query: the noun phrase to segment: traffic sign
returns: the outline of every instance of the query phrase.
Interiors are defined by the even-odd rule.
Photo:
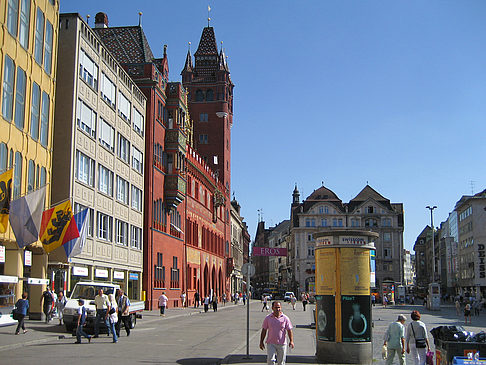
[[[255,273],[255,267],[253,264],[249,263],[244,263],[242,267],[242,273],[244,276],[248,276],[250,277],[254,275]]]

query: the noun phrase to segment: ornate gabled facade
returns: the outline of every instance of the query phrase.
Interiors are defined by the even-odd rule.
[[[376,285],[379,289],[384,281],[391,281],[400,285],[403,280],[403,205],[399,203],[391,203],[368,185],[349,203],[343,203],[334,192],[324,186],[317,189],[303,202],[299,202],[300,195],[296,186],[294,190],[291,208],[290,247],[289,253],[294,276],[293,281],[293,289],[297,292],[314,292],[315,274],[315,260],[314,253],[315,245],[314,234],[319,231],[346,228],[359,229],[367,229],[379,233],[380,237],[375,241],[376,253]]]
[[[181,73],[183,86],[188,92],[188,107],[193,123],[193,147],[206,166],[213,174],[218,187],[212,191],[210,196],[214,222],[221,220],[223,224],[220,229],[224,247],[222,254],[225,260],[225,266],[222,271],[223,275],[219,289],[229,291],[230,277],[233,267],[231,248],[231,220],[230,215],[231,205],[230,201],[231,177],[231,130],[233,119],[233,86],[223,50],[218,53],[218,49],[213,27],[207,26],[203,30],[198,48],[194,55],[194,66],[190,52],[188,52],[184,67]],[[224,289],[220,286],[224,284]]]
[[[192,306],[194,294],[197,290],[201,296],[228,293],[231,270],[229,194],[230,188],[230,132],[232,121],[232,85],[223,52],[218,55],[213,28],[204,28],[199,47],[195,55],[195,68],[189,52],[183,71],[183,83],[169,82],[167,53],[164,45],[163,58],[155,59],[141,26],[109,27],[106,14],[100,13],[96,17],[96,25],[93,29],[147,97],[145,173],[145,197],[144,270],[143,287],[146,292],[146,304],[149,309],[156,308],[159,295],[166,290],[171,306],[179,306],[181,291],[187,291],[187,304]],[[204,91],[202,98],[199,91],[202,87]],[[198,97],[194,103],[196,93]]]

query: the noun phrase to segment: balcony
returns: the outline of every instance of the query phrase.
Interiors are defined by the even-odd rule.
[[[184,153],[185,155],[186,147],[186,135],[179,129],[169,129],[166,131],[165,138],[165,149],[168,150],[176,150]]]
[[[175,208],[183,201],[186,191],[186,182],[184,178],[179,174],[175,174],[171,175],[166,175],[164,185],[164,191],[165,201],[169,209]]]

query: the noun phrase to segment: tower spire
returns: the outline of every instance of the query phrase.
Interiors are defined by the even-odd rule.
[[[208,6],[208,19],[207,17],[208,23],[208,27],[210,27],[210,20],[211,20],[210,16],[210,12],[211,8],[209,4]]]

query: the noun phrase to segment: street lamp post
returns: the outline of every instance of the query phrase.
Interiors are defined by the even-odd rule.
[[[435,282],[435,236],[434,232],[433,215],[433,210],[437,208],[437,206],[425,206],[427,207],[425,208],[430,210],[431,223],[432,235],[432,256],[433,260],[432,265],[433,272],[432,273],[432,282],[436,283]]]

